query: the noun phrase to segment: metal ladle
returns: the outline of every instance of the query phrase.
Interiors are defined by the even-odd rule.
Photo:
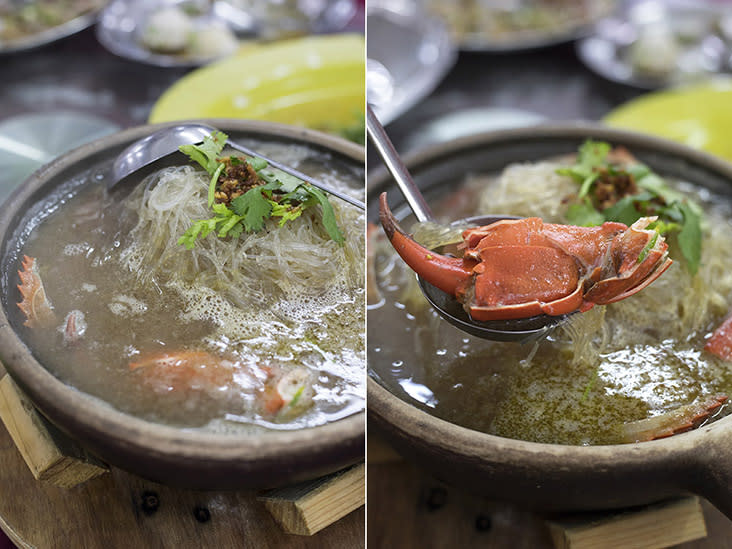
[[[185,123],[161,129],[133,143],[121,152],[114,162],[110,179],[107,185],[109,191],[120,187],[130,181],[140,182],[145,175],[168,165],[180,164],[182,157],[179,152],[179,146],[200,143],[207,136],[219,130],[213,127],[199,123]],[[227,140],[228,146],[249,156],[263,159],[271,166],[305,181],[318,188],[365,211],[365,204],[325,184],[310,176],[237,143]]]
[[[556,316],[540,315],[522,319],[500,320],[482,322],[473,320],[464,309],[461,303],[453,296],[428,283],[418,275],[418,279],[422,292],[433,307],[445,320],[467,333],[488,340],[503,341],[526,342],[544,337],[549,331],[567,320],[569,315]],[[368,135],[418,221],[423,222],[436,222],[433,214],[394,147],[380,122],[369,106],[367,106],[366,126]],[[461,220],[455,223],[483,226],[504,219],[515,219],[516,216],[494,215],[472,217]]]

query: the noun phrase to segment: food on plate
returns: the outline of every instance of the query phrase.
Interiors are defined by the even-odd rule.
[[[299,428],[320,425],[363,409],[364,323],[363,213],[342,201],[329,199],[322,191],[269,166],[264,160],[234,155],[225,149],[226,136],[219,131],[199,145],[181,146],[180,165],[164,168],[144,180],[125,198],[106,193],[95,169],[69,182],[26,215],[27,227],[32,227],[18,266],[18,314],[21,333],[40,362],[61,380],[130,414],[165,424],[219,431]],[[257,149],[315,175],[341,191],[357,195],[361,181],[358,170],[326,153],[303,146],[260,142]]]
[[[528,2],[514,0],[506,2],[488,3],[477,0],[460,0],[459,4],[442,2],[435,0],[428,0],[427,5],[428,10],[445,20],[457,41],[462,44],[491,47],[519,47],[566,36],[610,13],[614,7],[613,0],[589,0],[578,2],[571,0],[536,0]]]
[[[5,41],[11,43],[60,25],[79,16],[101,8],[106,3],[101,0],[44,0],[19,2],[12,0],[0,0],[0,48]]]
[[[218,57],[234,52],[238,46],[238,40],[232,31],[224,22],[200,17],[188,13],[178,6],[168,6],[152,12],[141,26],[139,37],[140,45],[153,52],[197,59]]]
[[[603,234],[601,239],[640,233],[633,253],[614,254],[612,244],[603,249],[600,273],[619,286],[622,301],[604,300],[591,307],[581,303],[577,313],[541,341],[528,344],[492,342],[467,335],[443,321],[422,295],[413,273],[394,250],[387,231],[372,232],[369,242],[369,286],[378,292],[369,302],[369,364],[375,378],[397,395],[436,416],[478,431],[536,442],[586,445],[646,441],[680,433],[727,415],[732,382],[732,330],[724,320],[732,308],[732,258],[727,252],[732,233],[732,200],[703,187],[667,177],[636,160],[627,150],[588,140],[575,156],[508,165],[500,175],[475,175],[449,190],[435,208],[438,218],[448,221],[476,215],[502,214],[518,216],[524,220],[500,222],[499,230],[419,222],[410,228],[416,245],[400,234],[398,242],[402,255],[412,251],[420,269],[432,261],[455,267],[446,279],[454,284],[461,276],[468,295],[481,284],[463,267],[485,264],[485,272],[509,269],[508,284],[529,280],[535,264],[551,279],[567,269],[548,269],[537,257],[563,255],[569,244],[560,242],[558,255],[554,233],[587,243],[587,235]],[[566,267],[584,269],[582,254],[572,253]],[[500,247],[508,248],[499,262],[487,257]],[[508,238],[521,241],[519,250],[506,243]],[[401,227],[409,227],[409,220],[400,220]]]

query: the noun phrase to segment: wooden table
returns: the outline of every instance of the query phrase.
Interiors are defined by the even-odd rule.
[[[509,505],[492,501],[441,483],[415,466],[402,461],[368,465],[367,503],[368,547],[375,548],[397,547],[401,549],[421,549],[446,547],[506,549],[554,549],[553,542],[543,516]],[[732,549],[732,522],[704,500],[702,504],[707,526],[708,536],[704,539],[677,545],[675,549]]]
[[[70,489],[63,489],[35,480],[5,428],[0,421],[0,527],[20,548],[35,547],[41,549],[150,548],[196,548],[235,549],[257,548],[297,549],[304,548],[341,549],[362,548],[365,544],[365,511],[362,507],[313,536],[308,537],[285,534],[253,492],[210,492],[178,490],[154,483],[114,468],[107,474]],[[5,373],[0,365],[0,378]]]

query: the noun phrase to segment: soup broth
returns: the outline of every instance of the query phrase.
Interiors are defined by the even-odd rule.
[[[221,239],[212,234],[202,239],[189,251],[177,241],[193,220],[212,217],[206,203],[209,175],[181,155],[181,167],[166,168],[144,181],[122,200],[106,193],[101,167],[68,184],[56,202],[47,203],[26,223],[32,229],[20,253],[33,259],[54,315],[49,327],[18,327],[38,360],[61,380],[130,414],[170,425],[226,431],[302,428],[330,422],[363,409],[364,336],[363,213],[338,199],[330,199],[346,243],[340,245],[330,239],[322,227],[318,207],[281,226],[269,219],[262,231]],[[362,184],[361,172],[326,154],[299,146],[257,142],[252,146],[357,197]]]
[[[374,271],[379,295],[369,295],[369,363],[372,375],[396,395],[438,417],[472,429],[501,436],[537,442],[583,445],[627,442],[626,428],[630,422],[661,416],[714,395],[732,394],[732,366],[703,349],[706,339],[728,312],[732,301],[732,257],[728,252],[732,234],[732,207],[727,197],[713,196],[707,190],[682,182],[668,181],[671,186],[700,203],[705,210],[702,259],[698,273],[692,277],[672,242],[670,255],[676,261],[657,281],[628,299],[579,314],[538,343],[523,344],[491,342],[468,335],[442,320],[422,297],[413,272],[403,263],[380,231],[376,239]],[[527,217],[537,216],[554,223],[568,223],[565,197],[577,193],[577,184],[568,177],[555,173],[561,163],[547,161],[509,166],[498,177],[474,176],[443,199],[436,214],[446,221],[468,216],[498,213]],[[415,239],[426,245],[442,234],[433,227],[418,224],[413,227]],[[726,406],[714,410],[717,418],[727,413]],[[406,229],[411,225],[408,219],[401,223]]]

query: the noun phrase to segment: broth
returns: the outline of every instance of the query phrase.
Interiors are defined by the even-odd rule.
[[[32,230],[20,253],[33,257],[55,315],[50,328],[17,328],[41,363],[59,379],[124,411],[149,420],[177,426],[226,431],[303,428],[335,420],[364,409],[364,338],[363,213],[337,199],[330,199],[346,241],[342,247],[330,240],[319,224],[319,213],[307,211],[281,228],[269,219],[263,231],[222,240],[210,235],[188,250],[176,241],[194,219],[209,217],[205,200],[210,176],[181,157],[181,167],[167,168],[141,184],[123,201],[108,195],[97,169],[82,176],[56,203],[44,204],[39,217],[25,220]],[[360,173],[328,155],[301,146],[257,143],[262,154],[274,156],[342,190],[357,195],[361,184]],[[68,314],[74,311],[74,331],[70,339]],[[293,390],[283,406],[281,393]],[[313,272],[313,261],[327,264]]]
[[[732,298],[732,257],[728,252],[732,231],[732,206],[728,199],[683,182],[670,182],[672,186],[704,205],[706,219],[702,264],[696,276],[691,276],[672,245],[671,255],[676,261],[657,281],[628,299],[573,316],[570,322],[539,343],[524,344],[491,342],[467,335],[438,317],[421,294],[412,271],[402,262],[382,234],[376,243],[375,272],[381,299],[369,306],[369,363],[372,375],[397,396],[438,417],[472,429],[501,436],[537,442],[583,445],[623,443],[623,426],[630,422],[658,416],[715,394],[732,394],[732,366],[702,349],[709,334],[727,314]],[[564,197],[577,192],[577,185],[565,176],[556,175],[557,162],[511,165],[498,177],[482,176],[471,178],[443,200],[436,214],[446,221],[469,216],[495,213],[542,217],[546,222],[567,223]],[[417,224],[414,239],[425,242],[434,234],[434,229]],[[411,222],[405,219],[401,225],[407,229]]]

